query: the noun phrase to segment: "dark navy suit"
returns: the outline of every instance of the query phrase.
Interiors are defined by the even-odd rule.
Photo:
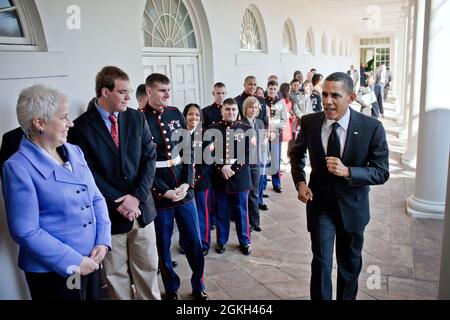
[[[3,173],[2,168],[4,163],[18,150],[22,138],[24,134],[23,130],[19,127],[5,133],[2,138],[2,142],[0,150],[0,174],[2,177]]]
[[[301,182],[306,180],[305,167],[306,151],[309,151],[311,167],[309,186],[313,194],[313,200],[307,202],[307,227],[311,237],[313,255],[311,285],[311,299],[332,299],[331,277],[334,240],[336,235],[336,251],[338,266],[337,299],[356,299],[358,278],[362,265],[361,254],[363,243],[363,232],[370,218],[369,209],[369,185],[383,184],[389,177],[389,169],[388,162],[389,152],[384,129],[381,123],[375,119],[368,117],[349,108],[350,118],[345,146],[343,146],[342,163],[350,169],[350,178],[338,177],[328,172],[325,159],[326,155],[321,138],[321,131],[326,117],[323,112],[306,115],[301,118],[301,130],[290,153],[293,180],[296,186]]]

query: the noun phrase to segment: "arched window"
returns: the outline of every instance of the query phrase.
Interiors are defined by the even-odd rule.
[[[341,39],[339,49],[339,55],[342,56],[344,55],[344,51],[343,42]]]
[[[297,52],[296,43],[296,37],[295,32],[292,21],[289,19],[287,19],[283,27],[283,33],[282,40],[283,38],[282,49],[282,53],[295,53]]]
[[[335,37],[333,37],[332,42],[331,49],[331,53],[332,55],[336,55],[336,41]]]
[[[176,48],[191,49],[197,48],[197,44],[193,24],[188,11],[182,0],[148,0],[145,7],[143,19],[143,46],[148,47]]]
[[[306,38],[305,49],[306,47],[305,53],[308,55],[314,55],[315,53],[315,49],[314,36],[312,28],[309,28],[307,32]]]
[[[46,50],[45,42],[40,19],[34,1],[16,0],[0,0],[0,50]]]
[[[349,45],[349,44],[350,43],[346,42],[345,50],[345,54],[346,56],[350,56]]]
[[[243,51],[260,52],[264,52],[267,50],[266,37],[263,21],[258,9],[252,5],[245,10],[241,25],[240,36],[240,50]]]
[[[326,35],[325,33],[322,34],[321,45],[321,53],[325,55],[329,54],[328,53],[328,47]]]

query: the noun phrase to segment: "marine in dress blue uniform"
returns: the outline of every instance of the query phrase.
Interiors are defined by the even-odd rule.
[[[205,287],[203,275],[204,263],[197,213],[194,198],[194,192],[192,188],[194,184],[193,152],[190,163],[182,163],[180,156],[172,153],[179,141],[171,141],[172,134],[178,134],[180,129],[186,129],[185,119],[180,111],[174,107],[167,107],[153,108],[148,103],[144,111],[153,137],[153,141],[157,146],[156,173],[152,190],[152,194],[156,200],[155,205],[158,213],[155,222],[158,252],[160,259],[160,269],[166,293],[166,298],[177,299],[177,291],[180,285],[180,279],[173,269],[170,251],[174,219],[176,220],[180,235],[186,247],[186,256],[192,271],[191,284],[194,293],[205,292]],[[174,202],[164,196],[166,192],[180,187],[183,183],[190,186],[184,199]]]
[[[212,104],[202,109],[203,122],[202,123],[203,128],[206,129],[211,125],[215,123],[220,122],[222,119],[222,112],[221,114],[222,105],[215,103]]]
[[[211,125],[220,122],[222,119],[222,105],[214,102],[210,105],[202,109],[202,115],[203,119],[202,124],[203,129],[205,130]],[[211,209],[209,217],[210,219],[209,223],[211,227],[210,229],[214,229],[215,225],[215,214],[217,207],[215,202],[216,198],[215,195],[214,190],[210,189],[209,192],[209,200],[211,205]],[[201,225],[201,223],[203,222],[199,221]],[[203,242],[203,237],[202,240]],[[208,247],[209,249],[209,244]],[[204,248],[205,250],[205,245]]]
[[[218,245],[216,250],[219,254],[225,252],[225,246],[228,241],[230,228],[230,215],[234,215],[237,236],[243,253],[247,255],[251,253],[251,244],[250,229],[248,211],[248,199],[249,191],[252,187],[250,172],[250,168],[248,164],[249,156],[249,146],[246,141],[245,155],[245,159],[242,159],[242,155],[238,157],[238,144],[246,139],[244,132],[253,127],[238,121],[222,121],[209,127],[212,129],[218,129],[221,133],[223,150],[221,159],[216,159],[213,171],[213,177],[212,184],[216,193],[217,209],[216,221],[217,225],[217,241]],[[222,168],[226,165],[230,165],[235,174],[227,180],[222,176]]]
[[[212,210],[211,184],[212,166],[207,164],[203,160],[203,152],[210,144],[202,140],[202,128],[197,127],[192,134],[192,141],[195,161],[194,178],[194,190],[198,216],[200,232],[200,236],[202,243],[203,254],[207,256],[210,246],[210,236],[211,232],[210,223],[211,210]]]

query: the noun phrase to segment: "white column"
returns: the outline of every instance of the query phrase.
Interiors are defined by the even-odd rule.
[[[405,36],[406,30],[407,20],[406,13],[402,19],[401,30],[399,35],[400,49],[398,53],[398,57],[399,69],[400,71],[397,77],[398,81],[397,91],[398,99],[396,105],[396,112],[395,114],[397,119],[401,113],[402,104],[403,100],[403,94],[405,67],[404,50],[405,52],[406,34]]]
[[[402,162],[414,168],[416,167],[417,145],[417,140],[419,121],[422,75],[422,68],[423,62],[422,58],[424,31],[424,23],[425,5],[424,1],[415,0],[414,4],[415,12],[414,16],[413,55],[412,67],[413,72],[411,78],[412,84],[410,97],[411,101],[409,110],[408,133],[408,139],[406,152],[402,157]]]
[[[407,58],[408,38],[409,16],[409,7],[404,9],[404,21],[402,31],[402,50],[400,60],[402,63],[401,84],[400,93],[399,91],[400,97],[399,102],[397,106],[396,113],[396,121],[401,124],[403,120],[402,117],[403,111],[405,104],[405,99],[406,83],[408,80],[406,75],[407,71]]]
[[[413,1],[408,1],[408,8],[407,12],[408,16],[406,48],[405,64],[406,64],[403,96],[403,100],[402,113],[399,119],[402,126],[399,136],[403,138],[407,137],[408,122],[409,116],[409,111],[411,104],[410,96],[412,87],[412,74],[413,70],[412,66],[413,52],[413,39],[414,13],[415,9]]]
[[[439,281],[439,287],[438,300],[450,300],[450,170],[449,172],[447,184],[446,208],[445,212],[444,229],[441,258],[440,272]],[[450,166],[450,160],[449,162],[449,168]]]
[[[414,194],[407,199],[407,213],[415,217],[442,219],[445,205],[445,195],[447,182],[450,140],[450,101],[448,97],[448,83],[444,78],[450,74],[450,64],[448,60],[448,52],[450,52],[450,19],[450,1],[443,0],[426,1],[425,11],[424,48],[423,54],[424,68],[422,72],[426,88],[422,93],[419,123],[417,164]]]

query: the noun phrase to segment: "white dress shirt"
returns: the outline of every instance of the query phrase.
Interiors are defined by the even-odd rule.
[[[348,106],[347,111],[342,118],[338,120],[339,125],[337,129],[337,134],[339,135],[340,147],[340,155],[342,159],[342,157],[346,141],[348,128],[350,119],[350,111]],[[337,121],[334,120],[329,120],[325,118],[322,128],[321,133],[321,137],[324,150],[326,155],[329,136],[332,131],[332,124]]]

